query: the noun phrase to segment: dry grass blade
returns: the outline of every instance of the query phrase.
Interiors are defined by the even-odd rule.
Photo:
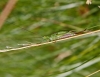
[[[9,0],[6,6],[2,12],[0,16],[0,30],[1,28],[9,15],[14,7],[15,3],[16,5],[17,0]]]
[[[91,34],[99,33],[100,31],[100,30],[95,30],[97,31],[94,31],[82,34],[77,35],[70,37],[61,39],[48,42],[46,42],[38,44],[32,44],[27,46],[16,48],[8,49],[0,50],[0,52],[5,52],[17,50],[26,49],[28,48],[40,46],[53,43],[58,42],[65,40],[66,40],[79,37]]]
[[[100,70],[98,70],[92,73],[85,77],[89,77],[99,72],[100,72]]]

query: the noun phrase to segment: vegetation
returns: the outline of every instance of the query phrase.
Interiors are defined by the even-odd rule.
[[[100,70],[100,40],[100,31],[96,32],[93,32],[98,30],[99,30],[100,26],[100,8],[98,8],[100,1],[94,0],[92,0],[92,4],[91,5],[87,5],[85,0],[33,0],[18,0],[18,1],[15,7],[3,26],[0,31],[0,72],[0,77],[85,77],[90,74],[98,70]],[[8,0],[0,0],[0,13],[1,13]],[[100,76],[100,72],[91,76],[95,77],[99,77]],[[8,50],[10,52],[1,52],[4,50]],[[16,49],[17,50],[12,50],[12,49]],[[61,40],[59,41],[56,40]],[[25,49],[23,48],[26,47]]]

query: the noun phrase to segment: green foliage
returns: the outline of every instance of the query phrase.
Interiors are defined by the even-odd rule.
[[[10,15],[0,31],[0,50],[2,49],[6,49],[10,47],[14,48],[26,46],[26,45],[39,43],[54,40],[59,38],[73,30],[77,32],[84,31],[82,30],[89,29],[89,31],[92,31],[100,29],[100,8],[97,7],[100,3],[100,1],[98,0],[99,1],[94,0],[91,5],[87,5],[85,4],[85,0],[19,0],[14,9]],[[88,35],[68,40],[45,45],[36,47],[29,48],[21,50],[12,51],[3,53],[0,53],[0,77],[84,77],[89,74],[95,71],[100,69],[100,35],[95,33],[94,35]],[[0,0],[0,12],[3,10],[4,6],[8,0]],[[100,73],[98,73],[93,76],[95,77],[99,77]]]

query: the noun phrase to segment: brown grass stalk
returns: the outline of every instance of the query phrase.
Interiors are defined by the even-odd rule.
[[[3,11],[1,12],[0,19],[0,29],[1,29],[4,23],[8,17],[15,5],[17,1],[18,0],[9,0]]]

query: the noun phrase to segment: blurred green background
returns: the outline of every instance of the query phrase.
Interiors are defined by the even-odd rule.
[[[98,30],[100,27],[100,8],[97,7],[100,3],[100,1],[98,0],[93,0],[92,4],[91,5],[87,5],[85,4],[85,0],[35,0],[19,0],[16,5],[14,9],[8,18],[0,31],[0,50],[2,49],[6,49],[7,46],[14,47],[12,48],[22,47],[17,44],[36,43],[40,43],[46,41],[41,37],[46,36],[48,36],[61,31],[73,31],[71,30],[77,31],[81,31],[85,29],[87,29],[90,31]],[[33,47],[25,49],[13,51],[2,53],[0,53],[0,77],[84,77],[91,73],[100,69],[100,35],[95,33],[92,37],[88,35],[84,37],[84,36],[77,38],[64,41],[58,42],[51,44],[35,47]],[[0,0],[0,14],[1,12],[8,1],[9,0]],[[100,73],[98,73],[90,77],[100,77]]]

